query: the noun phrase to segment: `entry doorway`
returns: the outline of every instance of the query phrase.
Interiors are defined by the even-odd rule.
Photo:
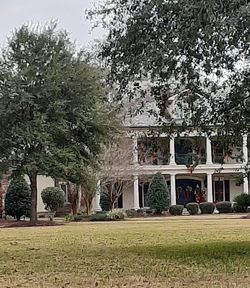
[[[217,180],[213,181],[213,201],[215,202],[226,201],[230,201],[230,181],[228,180],[224,180],[220,179],[222,180]]]
[[[177,179],[176,182],[176,203],[179,205],[184,205],[191,202],[196,202],[195,196],[195,192],[197,188],[201,189],[201,181],[194,179]]]
[[[143,208],[148,207],[147,202],[147,195],[149,187],[150,182],[146,182],[144,183],[140,183],[139,188],[139,204],[140,208]]]

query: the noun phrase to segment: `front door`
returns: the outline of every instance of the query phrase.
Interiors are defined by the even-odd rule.
[[[195,193],[194,193],[197,187],[201,188],[201,181],[196,180],[192,179],[177,179],[176,182],[176,200],[177,204],[182,205],[184,205],[191,202],[195,202]]]

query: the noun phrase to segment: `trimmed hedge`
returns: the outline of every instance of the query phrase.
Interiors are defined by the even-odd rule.
[[[228,201],[224,201],[220,202],[217,202],[216,204],[216,208],[219,212],[220,213],[231,213],[232,211],[232,203]]]
[[[96,214],[92,214],[89,219],[91,221],[110,221],[112,220],[108,217],[107,213],[100,213]]]
[[[201,205],[199,206],[201,211],[201,214],[213,214],[213,213],[215,209],[215,204],[211,202],[204,202],[199,204]]]
[[[170,205],[169,212],[170,214],[175,216],[182,215],[182,214],[184,207],[183,205],[172,205],[171,207]]]
[[[199,207],[198,203],[192,202],[194,203],[190,203],[186,204],[186,208],[190,215],[197,215],[199,211]]]

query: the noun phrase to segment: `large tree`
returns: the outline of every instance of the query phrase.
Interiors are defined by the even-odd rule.
[[[140,91],[145,108],[145,88],[151,92],[157,103],[163,120],[170,115],[168,109],[174,95],[192,115],[183,124],[192,126],[205,127],[220,123],[228,134],[246,132],[250,117],[249,108],[249,95],[250,17],[250,3],[246,0],[213,0],[209,1],[203,0],[111,0],[103,2],[96,10],[89,13],[92,18],[102,22],[108,31],[108,36],[101,48],[101,55],[110,69],[109,80],[116,90],[120,100],[124,96],[132,98]],[[167,121],[175,126],[176,123]],[[145,81],[148,81],[149,85],[145,85]]]
[[[52,24],[44,28],[34,29],[24,26],[14,32],[0,58],[0,124],[1,128],[0,149],[1,165],[16,174],[27,174],[30,180],[32,201],[31,212],[31,221],[35,221],[37,217],[37,175],[42,174],[68,179],[72,181],[79,178],[76,169],[81,173],[87,167],[96,164],[103,145],[107,140],[112,129],[110,125],[112,118],[106,106],[107,100],[105,91],[102,84],[102,78],[97,68],[92,66],[88,57],[82,53],[78,53],[69,40],[67,34],[56,30],[56,25]]]

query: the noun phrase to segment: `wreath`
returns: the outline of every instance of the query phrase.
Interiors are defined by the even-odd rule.
[[[185,160],[185,164],[188,169],[190,173],[191,176],[193,172],[196,167],[198,166],[199,162],[200,159],[198,155],[193,153],[188,153]]]

